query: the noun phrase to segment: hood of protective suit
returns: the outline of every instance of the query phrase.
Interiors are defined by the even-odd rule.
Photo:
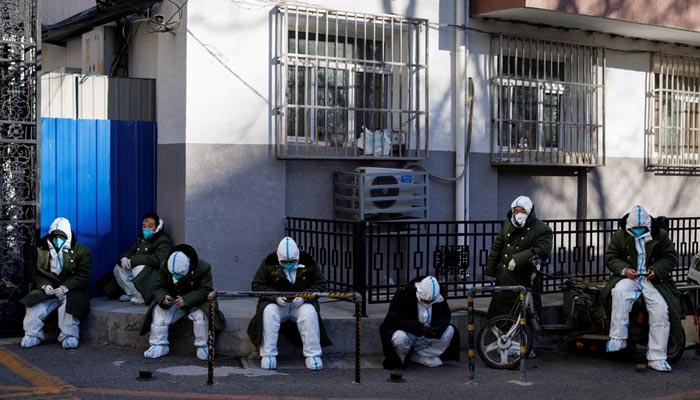
[[[190,269],[191,260],[186,254],[181,251],[174,251],[169,257],[167,261],[167,265],[168,271],[172,274],[174,283],[176,283],[185,275],[189,273]]]
[[[290,237],[284,237],[280,242],[277,249],[277,253],[278,261],[287,260],[294,260],[298,261],[300,253],[299,249],[295,241]]]
[[[511,205],[511,209],[509,213],[509,218],[512,224],[516,227],[520,227],[524,226],[532,214],[534,206],[532,201],[529,197],[521,195],[514,200]],[[521,207],[525,209],[526,214],[514,214],[513,209],[517,207]]]
[[[49,243],[52,236],[57,235],[61,235],[65,237],[66,241],[65,248],[70,248],[72,241],[72,232],[70,223],[68,219],[63,217],[58,217],[50,224],[49,229]]]
[[[640,205],[636,205],[632,207],[627,216],[626,224],[625,228],[628,233],[634,237],[639,237],[646,234],[651,234],[652,228],[652,218],[646,210]]]
[[[442,301],[442,297],[440,293],[440,286],[436,278],[432,276],[428,276],[423,279],[415,283],[416,292],[416,296],[418,300],[435,303]]]
[[[519,207],[523,207],[528,215],[532,212],[533,207],[533,203],[531,199],[529,197],[521,195],[522,196],[518,196],[512,203],[511,206],[511,210],[519,206]]]

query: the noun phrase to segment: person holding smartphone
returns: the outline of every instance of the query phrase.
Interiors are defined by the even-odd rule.
[[[620,228],[612,236],[605,253],[605,265],[611,273],[610,279],[601,292],[602,299],[611,307],[610,339],[606,345],[606,352],[613,352],[625,349],[627,344],[629,315],[637,297],[643,296],[649,316],[649,336],[647,358],[649,368],[664,372],[671,372],[671,367],[667,361],[667,346],[671,329],[683,329],[680,325],[680,302],[677,289],[672,277],[672,271],[678,263],[678,255],[674,245],[667,232],[661,228],[659,223],[640,205],[636,205],[620,220]]]
[[[259,347],[261,359],[261,369],[277,369],[277,343],[281,325],[285,321],[294,322],[299,334],[289,338],[294,342],[301,340],[306,367],[311,370],[320,370],[324,367],[321,358],[323,346],[333,344],[328,338],[321,317],[317,298],[291,297],[276,297],[264,296],[259,298],[255,316],[251,321],[248,328],[248,334],[252,342]],[[266,256],[257,271],[251,285],[253,291],[280,292],[322,292],[326,290],[326,280],[318,265],[311,255],[300,251],[295,241],[288,236],[280,241],[277,251]]]
[[[149,342],[150,346],[144,353],[145,358],[158,358],[169,354],[169,326],[186,315],[193,323],[194,343],[197,358],[201,360],[208,360],[209,356],[207,341],[209,333],[209,322],[208,313],[209,307],[208,296],[213,290],[212,276],[210,264],[198,257],[195,249],[186,244],[180,244],[172,249],[166,261],[161,264],[154,288],[154,302],[146,314],[141,331],[142,335],[150,332]],[[215,329],[224,329],[225,320],[217,305],[214,323]]]

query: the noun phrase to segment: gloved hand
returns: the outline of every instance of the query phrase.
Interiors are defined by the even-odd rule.
[[[294,307],[298,307],[302,305],[305,301],[305,299],[301,297],[296,297],[292,300],[292,304]]]
[[[68,291],[69,291],[67,287],[62,285],[54,290],[54,295],[58,298],[60,299],[64,297]]]
[[[516,267],[516,263],[515,259],[511,259],[507,267],[508,270],[510,271],[514,271],[515,267]]]
[[[283,307],[288,305],[289,304],[285,301],[284,297],[277,297],[276,296],[275,301],[278,305]]]
[[[121,266],[124,270],[128,270],[127,271],[131,269],[131,262],[129,258],[127,257],[122,257],[121,260]]]
[[[47,296],[51,296],[55,294],[55,289],[50,285],[45,285],[41,287],[41,288]]]

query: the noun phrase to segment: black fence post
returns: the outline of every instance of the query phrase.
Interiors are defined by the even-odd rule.
[[[362,317],[368,317],[366,312],[367,308],[367,267],[366,262],[367,258],[366,249],[366,224],[364,220],[353,222],[353,287],[352,291],[362,294]]]

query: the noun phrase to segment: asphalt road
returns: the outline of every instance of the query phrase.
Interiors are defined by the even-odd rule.
[[[661,373],[651,370],[645,373],[635,372],[634,361],[601,355],[574,354],[552,349],[538,349],[536,358],[529,360],[524,383],[520,371],[505,371],[489,369],[476,357],[476,383],[470,383],[466,355],[461,362],[452,362],[434,369],[412,364],[402,374],[405,383],[388,383],[389,372],[381,368],[381,358],[362,359],[361,384],[354,383],[354,361],[352,357],[324,357],[325,370],[317,372],[305,370],[302,357],[279,358],[277,371],[260,370],[258,362],[221,356],[217,357],[214,385],[206,385],[207,364],[196,359],[194,355],[170,355],[153,361],[142,357],[143,350],[113,346],[83,345],[74,350],[63,350],[55,340],[30,349],[21,349],[17,339],[0,339],[0,399],[251,399],[256,400],[279,399],[458,399],[481,398],[516,399],[700,399],[700,357],[690,348],[670,373]],[[150,380],[138,380],[139,371],[150,371],[154,377]]]

